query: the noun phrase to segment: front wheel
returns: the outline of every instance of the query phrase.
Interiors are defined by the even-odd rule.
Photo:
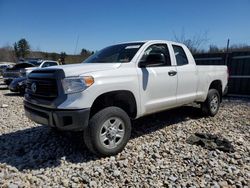
[[[108,156],[115,155],[123,150],[128,141],[130,137],[131,131],[131,124],[130,119],[126,112],[120,108],[116,107],[108,107],[96,113],[91,119],[88,126],[84,132],[84,141],[89,150],[98,155],[103,156]]]
[[[217,113],[219,109],[220,105],[220,97],[219,92],[215,89],[210,89],[208,92],[207,98],[206,101],[201,104],[201,108],[204,114],[208,116],[215,116]]]

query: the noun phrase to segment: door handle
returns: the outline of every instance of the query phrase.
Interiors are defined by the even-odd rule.
[[[174,76],[178,73],[175,71],[169,71],[168,74],[170,76]]]

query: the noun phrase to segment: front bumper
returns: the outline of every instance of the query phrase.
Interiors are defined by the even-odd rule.
[[[11,81],[11,83],[8,87],[10,91],[14,92],[18,92],[19,90],[18,85],[11,84],[13,83]]]
[[[24,103],[25,113],[27,117],[37,123],[44,125],[48,125],[52,127],[55,127],[61,130],[77,131],[81,131],[85,129],[87,127],[89,118],[90,110],[89,108],[77,110],[68,110],[54,109],[46,108],[35,105],[32,104],[26,101],[24,101]]]

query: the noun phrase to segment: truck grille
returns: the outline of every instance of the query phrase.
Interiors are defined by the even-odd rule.
[[[28,92],[30,96],[34,98],[39,98],[51,100],[55,99],[58,95],[57,89],[57,85],[56,80],[52,79],[45,79],[37,78],[27,79],[27,94]]]
[[[8,78],[16,78],[21,76],[20,71],[7,71],[7,70],[3,73],[3,77]]]
[[[59,76],[58,77],[58,72],[63,71],[59,69],[52,69],[50,70],[36,70],[29,74],[27,81],[27,87],[26,92],[29,96],[29,98],[37,100],[41,99],[42,100],[48,101],[53,101],[57,98],[59,94],[58,89],[60,88],[59,85],[61,82],[61,80]]]

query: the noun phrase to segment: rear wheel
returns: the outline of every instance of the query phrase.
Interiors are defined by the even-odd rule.
[[[107,156],[114,155],[122,151],[127,143],[130,137],[131,131],[131,124],[130,119],[126,112],[120,108],[116,107],[107,107],[94,115],[90,120],[88,128],[84,132],[84,139],[85,143],[89,150],[98,155],[103,156]]]
[[[201,104],[201,107],[204,114],[208,116],[215,116],[217,113],[219,109],[220,105],[220,97],[219,92],[215,89],[210,89],[208,92],[207,98],[206,101]]]

